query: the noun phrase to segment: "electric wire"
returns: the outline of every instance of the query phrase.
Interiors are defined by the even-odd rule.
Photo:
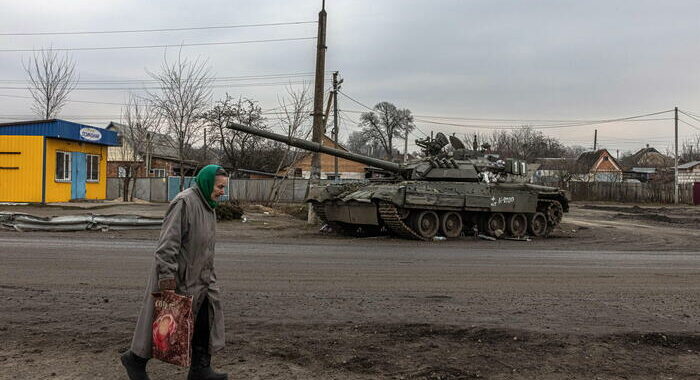
[[[700,127],[699,129],[698,127],[679,118],[679,121],[682,123],[687,125],[688,126],[689,126],[694,129],[700,131]]]
[[[213,88],[224,88],[247,87],[281,86],[308,83],[308,81],[301,81],[276,82],[245,83],[216,84],[209,87]],[[155,90],[164,89],[164,87],[149,87],[146,86],[142,87],[77,87],[71,90],[78,91],[112,91],[135,90]],[[29,90],[29,87],[0,86],[0,89],[7,90]]]
[[[674,111],[672,110],[665,110],[662,111],[626,117],[588,121],[582,122],[574,121],[570,123],[557,125],[525,125],[536,129],[543,129],[566,128],[582,126],[595,125],[617,122],[643,118],[658,115]],[[414,117],[414,121],[428,124],[432,124],[482,129],[518,129],[523,127],[522,125],[516,126],[492,126],[476,125],[441,122]],[[377,112],[377,111],[341,91],[338,92],[355,103],[373,112]]]
[[[182,47],[207,46],[235,45],[240,44],[270,43],[273,42],[298,41],[309,40],[314,40],[318,37],[292,37],[290,38],[271,39],[251,40],[238,41],[216,42],[191,43],[171,44],[149,45],[115,46],[88,47],[68,48],[52,48],[53,51],[91,51],[114,50],[143,49],[159,48]],[[19,52],[39,52],[45,49],[0,49],[0,53]]]
[[[255,75],[237,76],[232,76],[212,77],[211,80],[215,82],[222,81],[243,81],[254,80],[277,79],[307,77],[311,77],[315,75],[313,72],[301,72],[299,73],[290,73],[268,74]],[[80,84],[125,84],[134,83],[138,84],[153,83],[158,83],[158,79],[118,79],[110,80],[106,79],[102,80],[84,80],[82,79],[77,82]],[[30,84],[30,82],[26,80],[16,79],[0,79],[0,83],[15,84]]]
[[[362,103],[339,90],[339,93],[355,103],[371,111],[372,112],[382,112],[377,110],[376,110]],[[415,129],[417,130],[426,137],[428,137],[428,135],[416,125],[414,124]]]
[[[262,27],[275,26],[294,25],[318,23],[315,21],[295,21],[291,22],[266,23],[212,26],[189,27],[171,28],[149,29],[114,30],[94,31],[51,32],[8,32],[0,33],[0,36],[32,36],[55,35],[74,35],[97,34],[109,34],[132,33],[168,32],[175,31],[204,30],[227,29],[239,28]]]

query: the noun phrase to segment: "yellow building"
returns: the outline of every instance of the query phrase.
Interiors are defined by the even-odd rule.
[[[0,124],[0,202],[26,202],[35,203],[66,202],[72,200],[101,200],[106,198],[106,170],[108,146],[118,146],[117,134],[112,131],[62,120],[54,119]]]

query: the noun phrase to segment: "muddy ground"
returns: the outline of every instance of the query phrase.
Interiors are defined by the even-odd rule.
[[[288,213],[304,214],[290,207],[283,211],[250,205],[246,221],[223,222],[219,224],[216,265],[226,310],[227,347],[214,358],[214,364],[241,379],[597,379],[700,379],[700,209],[691,207],[636,206],[576,203],[552,238],[527,242],[475,240],[468,236],[455,241],[415,242],[382,237],[354,238],[324,234]],[[89,232],[61,233],[0,231],[0,378],[125,379],[117,355],[128,347],[158,231]],[[120,205],[103,208],[72,208],[0,207],[0,211],[26,212],[44,216],[83,213],[163,213],[164,206]],[[186,378],[185,370],[154,362],[148,365],[153,379]]]

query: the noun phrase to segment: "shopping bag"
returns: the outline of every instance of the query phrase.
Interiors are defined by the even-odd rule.
[[[191,363],[191,342],[193,331],[192,297],[179,295],[172,291],[154,293],[154,315],[152,327],[152,357],[165,362],[185,367],[189,367]]]

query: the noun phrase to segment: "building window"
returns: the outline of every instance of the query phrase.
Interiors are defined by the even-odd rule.
[[[154,177],[165,177],[167,176],[166,169],[162,169],[160,168],[158,169],[152,169],[150,170],[150,174]]]
[[[71,181],[71,156],[69,152],[56,151],[56,164],[55,181],[63,182],[67,182]]]
[[[99,162],[100,156],[96,155],[87,155],[87,181],[92,182],[99,182]]]

